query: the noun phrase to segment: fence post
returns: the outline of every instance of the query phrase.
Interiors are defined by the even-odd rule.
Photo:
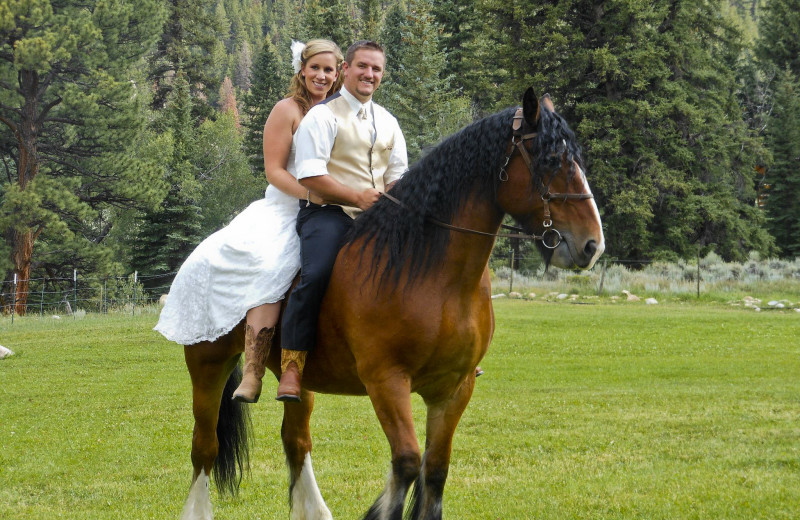
[[[73,272],[74,291],[73,296],[73,305],[74,309],[73,314],[73,319],[75,319],[75,315],[78,309],[77,306],[77,269],[74,269]]]
[[[40,303],[40,317],[43,317],[43,305],[45,289],[46,282],[46,278],[43,278],[42,285]]]
[[[513,248],[511,248],[510,251],[510,274],[509,289],[509,293],[513,292],[513,288],[514,268],[514,261],[515,253]]]
[[[13,295],[12,299],[13,303],[12,305],[11,320],[12,326],[14,322],[15,311],[16,305],[16,297],[17,283],[18,277],[17,273],[14,273],[13,286]]]
[[[604,258],[604,259],[601,272],[601,277],[598,290],[598,296],[601,296],[602,294],[604,284],[604,280],[606,272],[607,264],[607,259]]]
[[[134,274],[133,293],[132,312],[132,316],[135,316],[136,294],[136,287],[138,276],[138,271],[135,271]]]
[[[101,314],[107,314],[107,275],[104,279],[103,290],[103,292],[101,300]]]
[[[697,298],[701,297],[700,296],[700,272],[701,274],[700,265],[700,247],[698,244],[697,255]]]

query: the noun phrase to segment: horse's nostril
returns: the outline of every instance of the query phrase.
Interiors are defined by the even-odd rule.
[[[593,257],[597,250],[597,244],[595,240],[589,240],[586,244],[584,248],[584,252],[589,258]]]

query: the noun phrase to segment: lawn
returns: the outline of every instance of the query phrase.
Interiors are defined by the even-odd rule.
[[[457,431],[445,499],[445,519],[795,519],[800,509],[800,313],[785,311],[756,312],[719,305],[598,303],[586,305],[506,300],[496,302],[497,330],[474,395]],[[4,519],[177,519],[192,475],[189,454],[191,435],[190,384],[181,349],[151,331],[156,316],[88,316],[82,319],[0,318],[0,343],[17,354],[0,362],[0,517]],[[389,467],[388,448],[367,399],[318,395],[313,421],[315,471],[324,496],[336,519],[359,519],[381,490]],[[256,441],[250,471],[237,498],[213,496],[217,519],[288,519],[286,476],[279,438],[281,406],[267,398],[252,407]],[[424,415],[421,399],[414,400],[419,425]]]

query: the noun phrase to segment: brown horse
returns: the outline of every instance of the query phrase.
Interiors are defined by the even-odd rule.
[[[494,326],[488,260],[504,215],[510,213],[526,232],[536,234],[546,263],[569,269],[589,269],[605,248],[600,218],[583,171],[579,147],[571,130],[546,96],[539,101],[530,88],[524,95],[522,110],[509,109],[480,120],[444,141],[409,170],[386,197],[357,219],[349,243],[340,251],[321,311],[317,347],[309,357],[304,373],[302,403],[285,403],[282,436],[290,477],[291,519],[321,520],[332,518],[317,487],[311,466],[309,421],[316,392],[369,396],[391,449],[391,471],[384,490],[363,518],[390,520],[401,519],[410,487],[415,484],[407,514],[410,519],[440,519],[454,431],[474,389],[476,367],[488,349]],[[193,386],[195,424],[192,448],[194,482],[184,510],[184,518],[211,518],[207,479],[213,465],[219,489],[235,491],[242,467],[247,463],[245,428],[248,418],[230,397],[238,382],[238,361],[244,345],[241,326],[217,341],[184,347]],[[421,454],[412,417],[411,392],[421,395],[427,407],[425,452]],[[280,351],[276,344],[270,351],[268,366],[278,376]]]

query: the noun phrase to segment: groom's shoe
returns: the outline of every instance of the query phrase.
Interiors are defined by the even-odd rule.
[[[287,402],[301,402],[300,396],[302,375],[306,357],[308,351],[303,351],[283,349],[281,357],[281,376],[277,392],[276,400]]]

